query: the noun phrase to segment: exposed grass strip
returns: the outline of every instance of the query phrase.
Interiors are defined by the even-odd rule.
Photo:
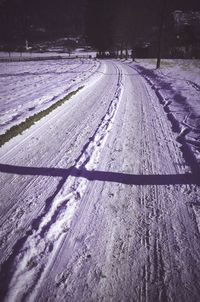
[[[66,96],[55,103],[53,104],[49,107],[39,112],[34,114],[34,115],[27,118],[26,119],[26,120],[17,125],[12,126],[11,128],[7,130],[4,134],[0,135],[0,147],[10,140],[11,139],[18,135],[23,133],[23,132],[29,128],[38,121],[49,114],[51,112],[68,100],[80,90],[85,86],[81,86],[76,90],[71,92]]]

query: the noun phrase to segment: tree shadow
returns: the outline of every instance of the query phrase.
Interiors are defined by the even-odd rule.
[[[129,185],[172,185],[195,184],[200,184],[199,175],[190,173],[184,174],[162,174],[144,175],[128,174],[115,172],[88,170],[84,168],[77,169],[77,168],[73,166],[69,168],[65,169],[61,168],[55,168],[33,167],[27,167],[10,165],[4,164],[0,164],[0,172],[10,174],[24,175],[37,176],[60,177],[66,180],[68,176],[81,177],[86,179],[90,181],[99,181],[119,183]]]

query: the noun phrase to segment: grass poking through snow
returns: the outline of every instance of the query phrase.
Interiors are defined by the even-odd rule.
[[[49,107],[29,117],[24,121],[17,125],[15,125],[6,131],[4,134],[0,135],[0,147],[10,140],[11,139],[18,135],[23,133],[26,129],[30,128],[31,126],[54,110],[58,107],[62,105],[64,102],[68,100],[80,90],[85,86],[81,86],[76,90],[72,92],[71,92],[66,96]]]

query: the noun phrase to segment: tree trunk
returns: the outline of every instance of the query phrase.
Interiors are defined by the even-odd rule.
[[[121,42],[120,56],[120,59],[124,58],[123,57],[123,42]]]
[[[157,60],[156,69],[160,68],[161,58],[162,42],[163,31],[164,21],[165,14],[166,0],[163,0],[162,2],[162,6],[160,16],[159,32],[158,35],[158,47]]]
[[[126,54],[126,61],[128,58],[128,46],[126,42],[126,50],[125,48]]]

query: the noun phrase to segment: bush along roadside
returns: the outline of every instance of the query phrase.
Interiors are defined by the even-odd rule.
[[[34,114],[34,115],[29,117],[24,121],[17,125],[12,126],[11,128],[7,130],[4,134],[0,135],[0,147],[10,140],[11,139],[18,135],[23,133],[23,132],[29,128],[34,124],[41,119],[46,116],[58,107],[62,105],[63,103],[67,101],[80,90],[85,86],[81,86],[76,90],[71,92],[63,98],[53,104],[49,107],[39,112]]]

